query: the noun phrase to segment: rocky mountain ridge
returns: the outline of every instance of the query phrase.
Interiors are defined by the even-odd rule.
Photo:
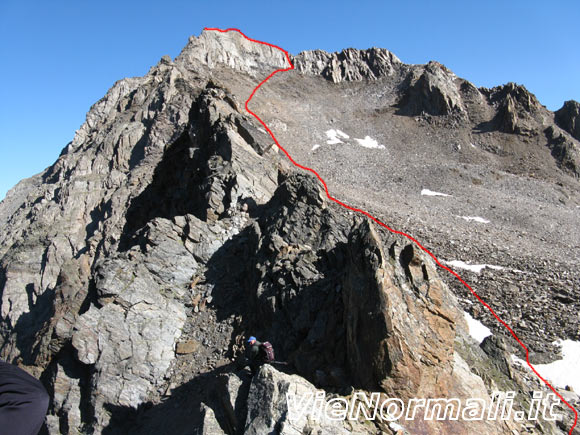
[[[128,432],[127,421],[134,422],[133,433],[161,433],[171,419],[172,433],[190,433],[193,426],[202,433],[262,433],[265,427],[284,427],[283,396],[271,400],[281,408],[263,411],[252,398],[279,382],[302,383],[267,366],[253,381],[234,364],[247,334],[267,337],[294,372],[319,387],[347,396],[355,387],[396,397],[426,396],[479,397],[486,400],[500,383],[526,393],[532,387],[507,364],[500,365],[494,351],[483,352],[468,336],[459,303],[430,260],[405,239],[387,233],[327,201],[317,180],[297,173],[242,104],[258,81],[275,69],[289,67],[278,49],[246,40],[239,34],[204,31],[199,38],[193,37],[175,61],[164,57],[145,77],[120,80],[89,111],[86,121],[52,167],[15,187],[0,205],[0,287],[2,291],[2,357],[24,366],[42,379],[51,394],[49,433]],[[405,65],[386,49],[346,50],[340,53],[307,52],[291,57],[296,67],[288,79],[278,75],[255,103],[284,146],[307,146],[295,154],[307,153],[316,124],[303,114],[283,117],[302,94],[317,86],[329,110],[353,104],[331,104],[332,93],[365,88],[375,116],[391,116],[433,128],[460,131],[474,126],[488,135],[483,146],[492,154],[517,153],[522,142],[531,148],[540,143],[553,160],[539,176],[562,178],[572,202],[577,199],[578,166],[577,113],[572,102],[554,116],[523,88],[512,84],[490,90],[478,89],[434,61],[424,66]],[[521,427],[518,422],[441,423],[413,421],[406,430],[500,433]],[[570,301],[563,317],[576,308],[578,287],[573,275],[561,291]],[[384,421],[349,431],[396,431]],[[230,402],[205,393],[225,383]],[[504,368],[488,378],[473,369],[477,366]],[[545,421],[534,429],[544,433],[559,433],[556,426]],[[512,135],[513,149],[498,148],[502,135]],[[279,88],[292,91],[278,107]],[[341,117],[321,111],[320,118]],[[176,404],[180,410],[169,410],[165,402]],[[299,430],[311,423],[294,423]],[[336,434],[337,426],[322,430]],[[362,109],[358,121],[368,116]]]

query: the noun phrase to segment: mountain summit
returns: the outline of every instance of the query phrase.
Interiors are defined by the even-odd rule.
[[[333,397],[347,399],[375,391],[379,400],[425,398],[476,399],[491,406],[494,391],[517,391],[515,410],[528,409],[532,391],[546,390],[535,375],[513,361],[513,355],[523,357],[523,350],[469,291],[412,242],[329,200],[319,180],[292,165],[260,123],[243,108],[255,87],[273,71],[291,66],[280,49],[248,40],[241,33],[206,30],[191,39],[177,58],[163,57],[145,76],[120,80],[88,112],[86,120],[52,166],[15,186],[0,205],[1,357],[39,376],[52,396],[46,425],[49,433],[334,433],[508,433],[528,431],[559,434],[571,428],[574,415],[562,404],[560,421],[429,419],[427,410],[418,410],[416,419],[339,421],[292,415],[284,393],[312,394],[321,389]],[[547,110],[523,86],[512,83],[491,89],[478,88],[435,61],[422,65],[406,65],[384,48],[328,53],[316,50],[289,57],[296,68],[274,75],[249,103],[295,161],[318,171],[333,197],[372,214],[394,229],[412,235],[449,267],[455,268],[527,344],[533,364],[557,359],[556,339],[579,340],[580,267],[578,103],[568,102],[556,114]],[[280,364],[264,365],[253,378],[239,363],[247,336],[272,342]],[[491,328],[492,335],[481,342],[471,336],[465,311]],[[556,385],[571,404],[579,396]]]
[[[283,52],[275,47],[250,41],[239,33],[234,31],[224,32],[205,29],[199,37],[192,36],[180,55],[175,60],[175,64],[192,70],[198,68],[200,64],[212,69],[219,65],[226,66],[233,69],[254,75],[275,70],[281,68],[288,68],[289,65]]]

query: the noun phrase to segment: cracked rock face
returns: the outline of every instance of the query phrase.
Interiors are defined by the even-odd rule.
[[[175,344],[180,335],[186,317],[184,304],[185,288],[198,268],[197,263],[186,250],[178,237],[171,239],[160,236],[153,246],[148,245],[146,254],[133,252],[108,259],[96,265],[95,289],[97,296],[96,303],[78,318],[73,328],[71,343],[80,362],[93,368],[91,383],[96,387],[91,392],[91,402],[96,410],[107,404],[135,407],[145,401],[152,389],[160,385],[174,357]],[[105,415],[97,414],[97,425],[104,425],[108,423]]]
[[[289,67],[285,57],[278,49],[246,40],[240,34],[205,31],[192,39],[174,61],[165,57],[143,77],[119,80],[90,110],[85,121],[52,167],[17,185],[0,205],[0,357],[33,371],[45,384],[52,397],[47,423],[48,433],[306,433],[392,433],[397,430],[383,420],[374,423],[322,421],[288,415],[285,393],[322,391],[347,398],[355,391],[377,392],[385,397],[477,397],[488,402],[494,387],[518,385],[529,393],[529,382],[520,380],[499,341],[489,340],[481,350],[468,336],[459,303],[428,257],[404,238],[391,234],[329,201],[317,178],[294,170],[264,128],[241,107],[247,91],[274,69]],[[512,85],[481,91],[434,61],[424,66],[407,66],[385,49],[308,52],[292,57],[297,69],[282,86],[299,79],[321,87],[326,105],[318,114],[289,120],[266,103],[265,118],[274,113],[289,146],[302,146],[328,116],[325,110],[346,108],[367,85],[374,120],[386,114],[403,123],[428,123],[430,128],[476,128],[518,140],[540,140],[562,170],[579,173],[574,107],[558,114],[559,128],[526,88]],[[254,378],[237,363],[248,334],[272,342],[283,367],[264,366]],[[512,421],[476,423],[409,423],[405,429],[412,433],[506,433],[523,427]],[[344,86],[351,94],[335,107],[325,99]],[[334,169],[345,180],[349,178],[339,159],[351,144],[341,143]],[[553,425],[543,422],[543,433],[557,433]],[[307,125],[298,133],[294,124]]]

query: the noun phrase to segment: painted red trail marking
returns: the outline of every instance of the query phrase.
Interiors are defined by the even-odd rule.
[[[245,103],[245,107],[246,111],[256,118],[267,131],[277,145],[294,165],[306,171],[313,173],[323,185],[327,196],[331,200],[348,209],[363,214],[381,226],[394,233],[399,234],[407,238],[413,242],[433,259],[439,267],[443,268],[457,278],[477,299],[480,303],[484,305],[497,320],[507,329],[517,342],[525,351],[527,364],[543,383],[548,386],[556,395],[563,402],[572,410],[575,416],[574,423],[568,434],[571,435],[577,423],[578,417],[578,413],[536,370],[529,361],[529,350],[513,331],[493,310],[456,272],[441,264],[439,260],[434,255],[411,236],[403,232],[395,230],[391,228],[367,212],[363,210],[352,207],[331,196],[326,183],[314,169],[301,165],[295,161],[287,151],[280,144],[270,129],[261,118],[248,108],[248,104],[252,99],[261,86],[277,73],[293,70],[294,66],[291,61],[288,52],[278,46],[265,42],[256,40],[248,37],[238,29],[234,28],[223,29],[215,28],[204,28],[204,30],[225,33],[232,31],[236,32],[249,41],[268,46],[279,50],[284,53],[290,67],[276,70],[263,80],[255,87],[250,96]]]

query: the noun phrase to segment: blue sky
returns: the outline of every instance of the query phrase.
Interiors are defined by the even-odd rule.
[[[315,48],[334,51],[349,47],[364,48],[375,46],[388,48],[406,63],[424,63],[435,59],[478,86],[491,87],[513,81],[524,85],[551,110],[556,110],[568,99],[580,100],[580,25],[580,2],[575,0],[559,1],[384,1],[290,1],[280,2],[191,0],[183,1],[52,1],[0,0],[0,198],[21,179],[34,175],[53,163],[84,120],[89,107],[106,93],[115,81],[124,77],[144,75],[165,53],[174,58],[186,43],[189,35],[198,35],[204,27],[237,27],[250,37],[278,45],[292,53]]]

